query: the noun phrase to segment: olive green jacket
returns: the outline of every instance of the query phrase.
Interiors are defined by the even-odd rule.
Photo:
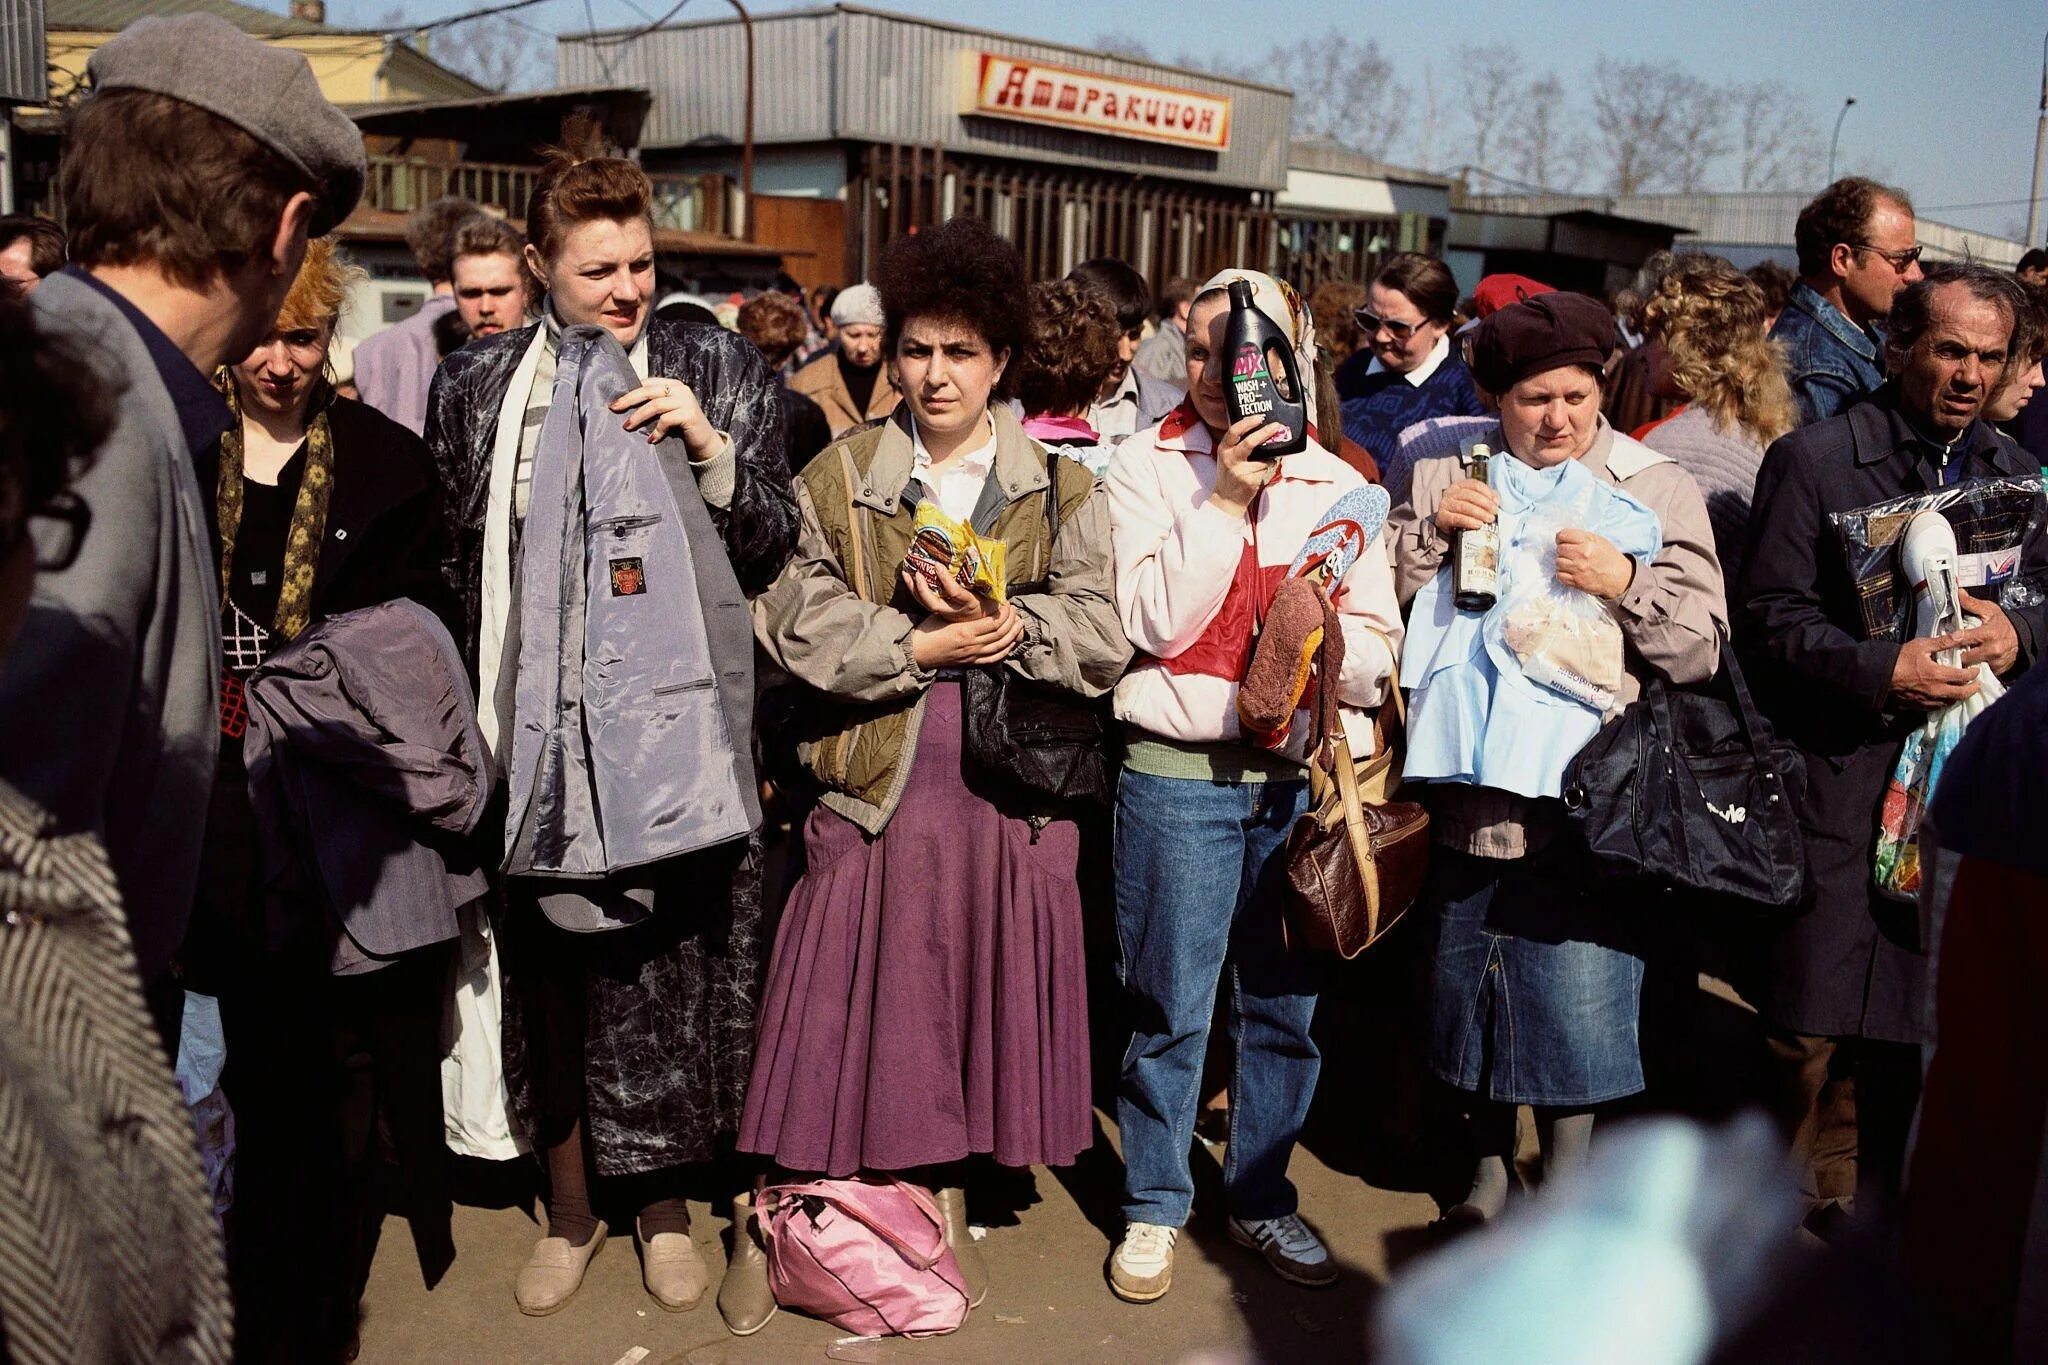
[[[822,694],[800,739],[803,758],[823,786],[825,805],[878,835],[900,801],[914,758],[925,693],[938,674],[918,666],[910,654],[910,634],[923,613],[899,581],[921,487],[912,485],[914,449],[907,407],[888,420],[837,441],[807,466],[797,481],[800,526],[797,553],[752,607],[756,638],[773,665]],[[993,468],[975,516],[976,530],[1005,541],[1007,583],[1046,587],[1010,598],[1025,618],[1025,634],[1004,665],[1023,676],[1092,698],[1106,693],[1121,675],[1131,655],[1116,610],[1107,504],[1086,469],[1070,460],[1059,461],[1058,536],[1047,546],[1047,456],[1004,406],[991,407],[998,441]]]

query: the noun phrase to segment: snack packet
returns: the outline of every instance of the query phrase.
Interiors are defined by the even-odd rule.
[[[999,604],[1005,600],[1005,545],[1001,540],[981,537],[968,526],[952,518],[932,501],[923,501],[915,509],[913,540],[904,564],[919,573],[936,592],[939,588],[938,572],[949,572],[962,586]]]

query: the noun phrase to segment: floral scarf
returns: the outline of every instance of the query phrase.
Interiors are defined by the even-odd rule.
[[[309,625],[312,590],[332,492],[332,438],[326,410],[333,395],[324,388],[314,396],[306,438],[307,456],[289,527],[277,608],[269,629],[283,640],[293,639]],[[231,377],[224,369],[217,380],[234,418],[222,439],[216,493],[220,540],[220,587],[223,602],[228,601],[232,566],[244,501],[243,438],[239,395]]]

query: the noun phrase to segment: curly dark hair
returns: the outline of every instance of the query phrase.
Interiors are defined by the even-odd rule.
[[[1066,277],[1102,292],[1116,313],[1121,331],[1128,334],[1139,331],[1153,312],[1154,304],[1150,290],[1142,276],[1128,263],[1113,257],[1098,257],[1077,265]]]
[[[482,211],[476,203],[460,197],[443,197],[429,203],[411,215],[405,229],[406,242],[422,272],[432,284],[447,283],[451,278],[455,234],[468,218]]]
[[[114,404],[125,385],[95,371],[67,343],[39,334],[26,303],[0,300],[0,556],[14,551],[27,533],[27,518],[81,474],[112,426]]]
[[[1826,275],[1833,248],[1836,244],[1865,245],[1871,220],[1883,203],[1892,203],[1909,215],[1914,211],[1909,195],[1903,190],[1863,177],[1846,177],[1831,184],[1801,210],[1795,225],[1795,241],[1800,273],[1810,279]]]
[[[905,321],[913,316],[939,318],[975,329],[998,355],[1006,351],[1015,359],[1031,340],[1030,302],[1025,269],[1016,248],[978,217],[957,217],[937,227],[899,238],[884,251],[871,280],[884,302],[886,351],[894,353]],[[1007,365],[992,397],[1005,400],[1013,393],[1020,365]]]
[[[1100,292],[1070,278],[1032,286],[1033,325],[1031,339],[1019,358],[1018,394],[1027,415],[1066,415],[1086,409],[1118,361],[1119,320],[1109,301]]]
[[[1787,267],[1777,261],[1765,260],[1750,267],[1744,274],[1763,292],[1766,317],[1775,318],[1787,306],[1792,288],[1798,281],[1798,277]]]
[[[802,345],[807,335],[806,320],[802,303],[790,295],[775,291],[766,291],[741,305],[737,315],[737,331],[761,351],[771,369],[779,369]]]
[[[9,248],[25,237],[30,241],[31,268],[37,277],[45,277],[61,269],[66,262],[66,245],[62,230],[49,219],[27,214],[0,215],[0,252]]]

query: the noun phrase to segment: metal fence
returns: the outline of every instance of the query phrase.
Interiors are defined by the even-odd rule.
[[[1230,265],[1270,262],[1274,240],[1270,196],[1248,191],[1208,191],[1132,177],[1053,166],[1029,167],[949,156],[938,148],[897,146],[867,147],[849,189],[849,274],[865,279],[884,245],[898,236],[964,214],[980,216],[1019,247],[1030,279],[1056,278],[1093,256],[1113,256],[1131,263],[1156,290],[1173,274],[1202,279]]]
[[[536,166],[462,161],[453,163],[420,158],[371,155],[363,203],[366,208],[407,214],[440,197],[451,196],[465,198],[523,220],[541,170]],[[739,198],[729,178],[718,174],[652,174],[656,227],[733,235]]]
[[[1367,284],[1391,253],[1412,251],[1441,256],[1448,220],[1411,212],[1392,216],[1338,215],[1277,209],[1273,272],[1306,293],[1327,282]]]

